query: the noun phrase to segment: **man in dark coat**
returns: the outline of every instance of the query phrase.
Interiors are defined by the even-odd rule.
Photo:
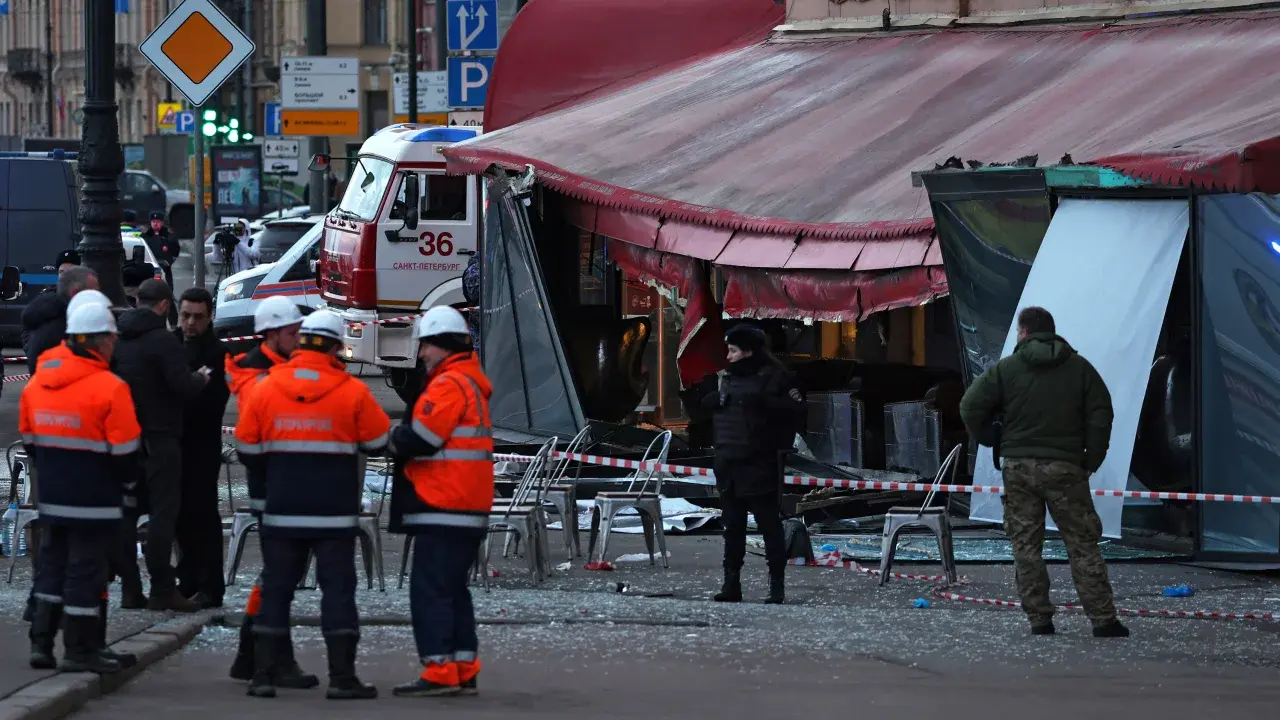
[[[998,441],[1004,484],[1004,528],[1012,546],[1019,596],[1034,635],[1055,634],[1049,575],[1042,556],[1047,509],[1052,516],[1066,547],[1080,603],[1093,623],[1093,637],[1129,637],[1129,630],[1118,620],[1106,565],[1099,548],[1103,527],[1094,505],[1088,477],[1102,465],[1109,447],[1113,421],[1111,396],[1099,372],[1058,334],[1050,311],[1032,306],[1019,312],[1016,349],[973,381],[960,402],[960,413],[971,437],[982,437],[997,413],[1001,419]]]
[[[752,514],[763,537],[770,576],[770,593],[765,602],[778,605],[784,601],[784,576],[787,559],[780,504],[783,479],[783,457],[793,446],[795,433],[803,421],[805,407],[795,379],[768,350],[765,333],[752,325],[739,324],[726,333],[728,368],[719,372],[718,388],[704,396],[702,406],[713,411],[714,471],[721,500],[725,542],[724,557],[724,588],[713,598],[719,602],[739,602],[742,598],[740,575],[745,557],[747,516]]]
[[[99,289],[98,278],[92,270],[78,266],[70,266],[59,273],[56,291],[42,293],[34,297],[22,313],[22,340],[29,373],[34,375],[38,358],[41,353],[62,343],[65,334],[66,308],[71,298],[84,289]],[[65,252],[59,259],[63,259]]]
[[[182,458],[182,485],[178,527],[176,538],[181,554],[177,569],[179,589],[183,596],[203,607],[221,607],[225,588],[223,577],[222,528],[219,510],[218,482],[222,450],[222,421],[230,393],[224,372],[214,372],[204,389],[184,407],[181,448]],[[196,287],[184,291],[179,300],[179,328],[174,331],[186,350],[189,370],[197,371],[202,367],[223,369],[228,353],[225,345],[212,331],[214,301],[208,290]]]
[[[161,269],[165,282],[173,288],[172,265],[180,255],[181,249],[179,240],[171,234],[164,222],[164,213],[159,211],[153,211],[150,215],[149,227],[140,234],[142,238],[150,248]],[[173,324],[177,324],[177,309],[171,302],[168,319]]]
[[[144,470],[149,517],[146,562],[151,579],[151,598],[146,602],[140,586],[123,586],[123,605],[127,608],[137,608],[144,605],[150,609],[192,612],[200,608],[185,599],[178,591],[171,556],[181,503],[181,439],[184,405],[195,398],[210,380],[209,367],[191,373],[182,342],[168,330],[165,319],[172,304],[172,293],[165,281],[153,279],[142,283],[139,288],[136,308],[123,313],[118,321],[119,333],[115,371],[129,385],[143,434]],[[136,526],[129,521],[122,524],[122,549],[127,554],[136,541]],[[119,557],[121,563],[136,562],[136,558]]]

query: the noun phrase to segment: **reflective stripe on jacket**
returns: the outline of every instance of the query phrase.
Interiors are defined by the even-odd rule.
[[[122,506],[125,490],[132,491],[138,478],[137,458],[141,433],[130,392],[124,381],[110,372],[107,362],[96,356],[77,355],[64,344],[43,353],[36,376],[28,384],[20,397],[19,428],[24,444],[33,457],[41,488],[37,505],[41,522],[64,525],[112,525],[123,517]]]
[[[412,458],[405,464],[404,474],[414,491],[400,512],[400,524],[407,529],[435,525],[486,527],[494,496],[493,441],[489,405],[492,388],[473,353],[463,353],[447,359],[431,373],[427,387],[415,404],[411,424],[414,433],[429,445],[440,448],[436,453]]]
[[[286,363],[271,368],[267,378],[258,383],[242,405],[236,431],[237,450],[247,469],[263,478],[265,491],[261,525],[264,533],[312,537],[356,532],[362,505],[361,454],[380,450],[386,444],[390,421],[367,386],[348,373],[342,363],[324,353],[300,349]]]

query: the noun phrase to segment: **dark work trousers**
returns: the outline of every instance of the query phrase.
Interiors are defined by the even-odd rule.
[[[722,495],[722,521],[724,525],[724,568],[728,571],[739,571],[743,566],[746,550],[746,538],[748,513],[753,515],[764,540],[767,563],[772,573],[784,569],[787,561],[780,505],[780,496],[778,492],[740,496],[731,492]]]
[[[414,536],[410,594],[411,619],[419,657],[423,664],[474,661],[478,648],[475,616],[468,581],[468,574],[486,534],[486,529],[439,526],[423,530]]]
[[[182,444],[182,479],[179,517],[175,538],[181,555],[176,570],[180,594],[189,598],[199,592],[215,603],[221,602],[225,591],[223,568],[222,522],[219,510],[219,477],[221,466],[221,449],[220,435],[210,438],[191,438]]]
[[[108,561],[114,529],[86,528],[45,524],[42,533],[42,546],[34,582],[34,595],[37,600],[64,605],[64,614],[99,617],[101,597],[108,580]]]
[[[307,574],[309,550],[315,554],[318,585],[321,591],[321,627],[324,635],[359,634],[359,620],[356,598],[355,537],[298,538],[264,535],[262,541],[264,567],[261,608],[254,625],[255,633],[281,635],[289,633],[290,609],[296,588]]]
[[[171,559],[181,503],[181,453],[179,440],[176,435],[152,433],[143,436],[145,486],[148,509],[147,542],[145,548],[146,565],[151,579],[151,595],[161,597],[176,589],[176,581]],[[120,553],[119,562],[136,564],[136,552],[126,553],[127,548],[136,547],[137,538],[136,523],[125,523],[122,528]],[[123,573],[132,573],[126,568]]]

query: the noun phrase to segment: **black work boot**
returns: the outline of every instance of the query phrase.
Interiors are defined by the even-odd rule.
[[[1092,633],[1095,638],[1126,638],[1130,636],[1130,631],[1118,619],[1114,619],[1109,622],[1101,625],[1094,626]]]
[[[724,572],[724,582],[721,591],[713,596],[713,601],[718,602],[740,602],[742,599],[742,591],[740,579],[740,569],[730,569],[726,568]]]
[[[121,671],[121,664],[100,655],[100,618],[89,615],[76,615],[66,614],[64,609],[64,637],[65,655],[59,668],[62,672],[108,674]]]
[[[100,618],[98,642],[99,655],[104,658],[119,663],[122,669],[130,668],[137,664],[137,657],[128,653],[117,653],[108,649],[107,632],[109,601],[109,597],[105,592],[99,603]]]
[[[376,687],[364,684],[356,675],[355,666],[359,636],[355,634],[334,634],[325,636],[329,669],[329,685],[325,698],[338,700],[351,699],[376,699],[378,693]]]
[[[784,585],[784,570],[780,569],[770,569],[770,589],[769,594],[764,601],[765,604],[783,604],[785,600]]]
[[[253,630],[253,617],[246,615],[240,628],[239,637],[239,642],[236,654],[229,672],[231,678],[242,681],[248,681],[253,679],[254,675],[255,642]]]
[[[282,640],[276,666],[273,670],[273,682],[277,687],[292,689],[311,689],[317,687],[320,682],[319,678],[313,674],[305,673],[296,662],[291,635],[286,635]]]
[[[1056,628],[1052,621],[1045,621],[1040,623],[1033,623],[1031,626],[1031,635],[1054,635],[1056,632]]]
[[[62,605],[43,601],[35,601],[32,613],[32,622],[29,634],[31,645],[29,664],[33,669],[49,670],[56,669],[57,665],[54,649],[57,632],[62,620]]]
[[[276,688],[273,683],[273,675],[272,670],[277,659],[280,642],[280,635],[254,634],[253,641],[253,657],[252,661],[253,673],[247,691],[248,696],[262,698],[276,698]]]

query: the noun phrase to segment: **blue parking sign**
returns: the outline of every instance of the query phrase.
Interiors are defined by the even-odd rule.
[[[487,88],[492,75],[494,57],[449,57],[447,66],[448,102],[451,108],[484,108],[487,96]]]
[[[177,113],[175,117],[175,131],[180,134],[190,134],[194,132],[196,125],[195,111],[188,110]]]
[[[264,136],[273,137],[282,135],[281,110],[281,104],[274,102],[264,103]]]
[[[10,0],[0,0],[0,16],[6,16],[10,14]]]

